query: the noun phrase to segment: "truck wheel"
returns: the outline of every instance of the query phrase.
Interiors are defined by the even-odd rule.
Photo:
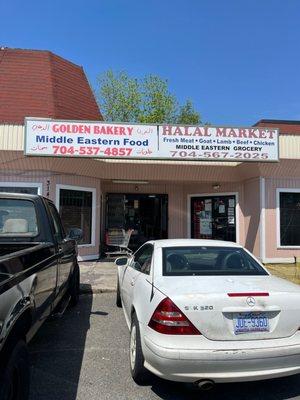
[[[29,396],[30,376],[30,372],[29,355],[27,347],[24,341],[20,339],[16,344],[11,354],[7,364],[3,373],[0,378],[0,400],[27,400]]]
[[[142,385],[148,383],[150,373],[148,371],[144,366],[144,358],[142,350],[141,343],[139,325],[136,315],[134,314],[132,318],[132,321],[130,335],[130,344],[129,348],[130,366],[130,371],[133,379],[138,385]]]
[[[71,298],[70,301],[70,305],[72,306],[76,306],[79,300],[80,286],[80,273],[78,264],[77,264],[74,269],[70,283],[69,292]]]
[[[122,304],[121,299],[120,291],[119,278],[117,281],[117,288],[116,299],[116,303],[117,307],[122,308]]]

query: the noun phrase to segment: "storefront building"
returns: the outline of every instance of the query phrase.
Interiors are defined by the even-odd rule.
[[[115,228],[134,229],[130,247],[135,248],[148,239],[171,238],[207,238],[234,241],[246,247],[265,263],[280,262],[293,262],[300,257],[300,122],[265,120],[259,121],[252,129],[279,130],[279,161],[269,162],[259,156],[258,160],[219,160],[219,155],[201,161],[184,157],[171,159],[167,157],[153,158],[144,152],[140,157],[131,157],[119,151],[115,154],[98,154],[99,147],[83,145],[77,148],[66,143],[56,143],[56,154],[42,154],[50,138],[42,135],[47,126],[57,130],[56,139],[61,136],[61,141],[82,135],[86,138],[90,137],[89,126],[97,126],[100,133],[102,117],[82,69],[75,65],[48,52],[6,49],[0,51],[0,75],[6,89],[0,93],[0,191],[17,191],[42,194],[55,202],[63,219],[66,230],[75,226],[83,228],[84,236],[79,248],[80,260],[97,259],[104,249],[107,230]],[[127,129],[131,140],[135,127],[124,124],[113,131],[101,132],[104,140],[117,140],[114,134],[123,135]],[[141,135],[151,141],[160,129],[172,129],[147,125]],[[32,117],[31,131],[25,132],[24,117]],[[77,132],[63,131],[62,125],[70,126],[75,124]],[[40,142],[36,145],[27,142],[32,137],[37,137],[38,132]],[[28,149],[38,154],[28,155]],[[24,74],[30,75],[31,79],[25,79]],[[147,143],[147,151],[152,147]],[[116,147],[110,147],[110,153]]]

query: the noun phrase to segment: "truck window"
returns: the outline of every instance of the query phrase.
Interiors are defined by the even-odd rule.
[[[10,237],[32,237],[37,236],[38,232],[37,218],[36,213],[35,207],[33,202],[29,200],[9,199],[0,199],[0,236]]]
[[[57,242],[62,242],[63,238],[64,240],[65,235],[64,231],[62,227],[60,218],[58,213],[55,207],[50,203],[48,203],[49,209],[53,222],[55,231],[55,235]]]

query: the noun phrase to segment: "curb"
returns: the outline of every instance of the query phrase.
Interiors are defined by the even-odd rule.
[[[116,292],[116,289],[114,288],[99,288],[95,287],[97,288],[80,288],[80,293],[81,295],[88,294],[96,294],[107,293],[111,293]]]

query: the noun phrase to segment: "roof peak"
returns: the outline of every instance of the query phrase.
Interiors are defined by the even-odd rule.
[[[82,67],[75,64],[64,58],[59,56],[48,50],[37,50],[4,48],[0,53],[0,103],[6,105],[0,109],[0,121],[7,123],[23,123],[26,116],[31,115],[47,118],[83,120],[103,120],[92,90]]]
[[[57,57],[64,61],[69,63],[79,68],[83,69],[83,67],[61,56],[50,50],[42,49],[37,49],[19,48],[15,48],[3,46],[0,45],[0,52],[4,52],[7,51],[11,53],[13,52],[17,53],[18,52],[37,53],[42,53],[46,54],[51,57],[52,56]]]

